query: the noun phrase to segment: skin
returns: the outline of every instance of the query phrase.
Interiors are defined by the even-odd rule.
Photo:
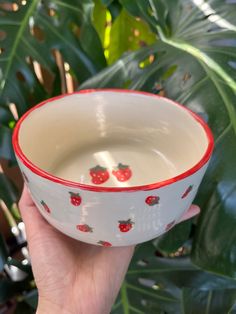
[[[33,271],[39,294],[39,300],[37,314],[65,314],[69,313],[74,314],[109,314],[118,293],[134,251],[134,246],[113,248],[101,247],[83,243],[68,237],[64,235],[49,225],[39,213],[30,196],[25,187],[22,196],[19,205],[23,220],[25,224],[28,243]],[[191,218],[199,213],[199,208],[193,204],[182,218],[181,221]]]

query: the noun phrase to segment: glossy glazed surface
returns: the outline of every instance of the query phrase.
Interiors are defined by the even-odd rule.
[[[49,223],[62,232],[78,240],[89,243],[98,245],[102,245],[103,242],[111,244],[111,246],[123,246],[136,244],[147,241],[164,233],[174,226],[191,204],[197,192],[201,180],[206,170],[207,164],[191,176],[179,181],[161,188],[145,191],[123,192],[101,192],[89,191],[77,188],[69,187],[50,181],[35,174],[27,168],[19,161],[21,169],[27,178],[27,184],[31,193],[32,197],[40,212]]]
[[[60,231],[78,240],[102,246],[122,246],[135,244],[150,240],[166,232],[175,225],[192,203],[209,162],[213,147],[213,139],[210,131],[203,121],[187,110],[167,99],[154,96],[150,94],[117,90],[110,91],[88,91],[47,101],[37,106],[25,115],[14,129],[13,143],[19,165],[25,181],[38,208],[47,221]]]
[[[122,187],[144,185],[172,178],[186,171],[195,165],[204,154],[208,146],[207,138],[202,128],[191,115],[180,107],[174,106],[171,102],[142,95],[126,94],[110,92],[95,92],[90,94],[77,94],[68,96],[50,103],[32,112],[22,124],[19,136],[20,146],[27,157],[38,167],[56,176],[68,180],[90,185],[102,184],[109,187]],[[118,176],[122,175],[119,164],[128,166],[132,174],[128,180],[117,180],[117,176],[111,174],[120,169]],[[90,170],[99,165],[104,170],[97,174],[98,180],[93,179]],[[103,181],[100,175],[107,176]]]

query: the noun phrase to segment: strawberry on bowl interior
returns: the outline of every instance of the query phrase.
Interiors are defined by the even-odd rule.
[[[99,245],[107,242],[114,246],[134,244],[149,240],[163,233],[170,222],[177,221],[193,200],[210,159],[213,148],[213,140],[211,132],[205,123],[196,115],[182,106],[168,99],[146,93],[122,90],[88,90],[61,96],[46,101],[34,107],[21,118],[14,131],[13,144],[17,159],[33,198],[43,216],[58,229],[72,237],[87,242]],[[85,228],[76,226],[90,226]]]

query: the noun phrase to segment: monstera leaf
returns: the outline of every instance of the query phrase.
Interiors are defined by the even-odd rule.
[[[236,144],[236,117],[235,113],[236,75],[236,0],[175,0],[149,0],[145,1],[119,0],[75,0],[13,1],[0,1],[0,156],[12,161],[14,159],[10,139],[17,118],[10,109],[12,103],[16,105],[18,116],[22,115],[29,107],[46,98],[62,92],[63,78],[55,58],[55,50],[62,56],[62,62],[67,62],[67,70],[81,88],[115,87],[144,90],[165,95],[182,103],[202,116],[209,124],[214,132],[216,148],[208,171],[196,200],[203,210],[196,224],[189,221],[175,227],[166,235],[138,247],[112,312],[116,314],[146,313],[150,314],[179,313],[236,313],[236,269],[235,265],[236,253],[235,249],[236,189],[235,179],[236,175]],[[0,278],[0,304],[24,290],[24,297],[18,307],[18,312],[26,311],[26,303],[35,308],[37,303],[37,291],[29,292],[28,275],[26,282],[13,284],[8,278]],[[0,196],[9,208],[16,200],[17,194],[10,180],[0,173]],[[48,86],[42,83],[34,68],[36,60],[51,77],[52,82]],[[8,254],[2,241],[0,264],[3,269]],[[12,258],[9,263],[19,268],[25,268]],[[181,255],[177,250],[181,246]],[[188,255],[191,250],[191,261]]]
[[[235,111],[236,77],[236,27],[233,23],[236,19],[236,3],[232,1],[220,1],[214,0],[206,2],[197,0],[191,2],[182,0],[174,1],[151,0],[146,2],[125,0],[120,1],[130,13],[145,20],[158,38],[156,43],[125,55],[117,62],[84,83],[81,88],[96,87],[127,87],[131,89],[139,89],[164,94],[182,103],[199,114],[208,122],[214,133],[216,148],[207,175],[198,195],[197,201],[201,205],[202,211],[194,239],[192,258],[194,263],[208,270],[236,278],[236,268],[235,264],[236,254],[235,248],[236,236],[235,226],[236,218],[236,187],[235,183],[236,171],[236,162],[235,158],[236,150],[236,115]]]
[[[50,96],[47,90],[41,83],[39,79],[36,75],[33,66],[33,62],[36,61],[42,66],[56,79],[58,80],[56,63],[52,53],[56,50],[60,52],[64,61],[68,63],[75,78],[80,82],[84,80],[103,68],[106,64],[102,46],[98,36],[91,22],[92,11],[94,4],[92,0],[80,1],[43,1],[33,0],[29,1],[9,2],[1,1],[0,6],[0,102],[1,110],[5,116],[10,114],[9,109],[9,103],[15,103],[19,117],[32,105]],[[0,130],[0,156],[9,160],[14,159],[10,143],[11,129],[9,126],[1,125]],[[1,115],[0,121],[1,123],[3,118]]]
[[[235,280],[218,276],[205,272],[194,266],[187,257],[180,257],[174,259],[155,257],[155,247],[150,242],[138,248],[131,264],[117,300],[113,308],[112,313],[116,314],[149,313],[147,314],[166,313],[180,314],[201,313],[229,313],[234,305],[236,297],[236,284]]]

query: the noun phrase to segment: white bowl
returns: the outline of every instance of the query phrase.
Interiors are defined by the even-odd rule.
[[[135,244],[155,238],[168,230],[177,222],[192,203],[208,164],[213,148],[213,136],[207,125],[197,115],[171,100],[148,93],[124,90],[87,90],[68,95],[64,95],[47,100],[28,111],[19,121],[14,131],[13,144],[18,162],[33,199],[39,210],[46,220],[57,229],[73,238],[89,243],[107,246],[123,246]]]

